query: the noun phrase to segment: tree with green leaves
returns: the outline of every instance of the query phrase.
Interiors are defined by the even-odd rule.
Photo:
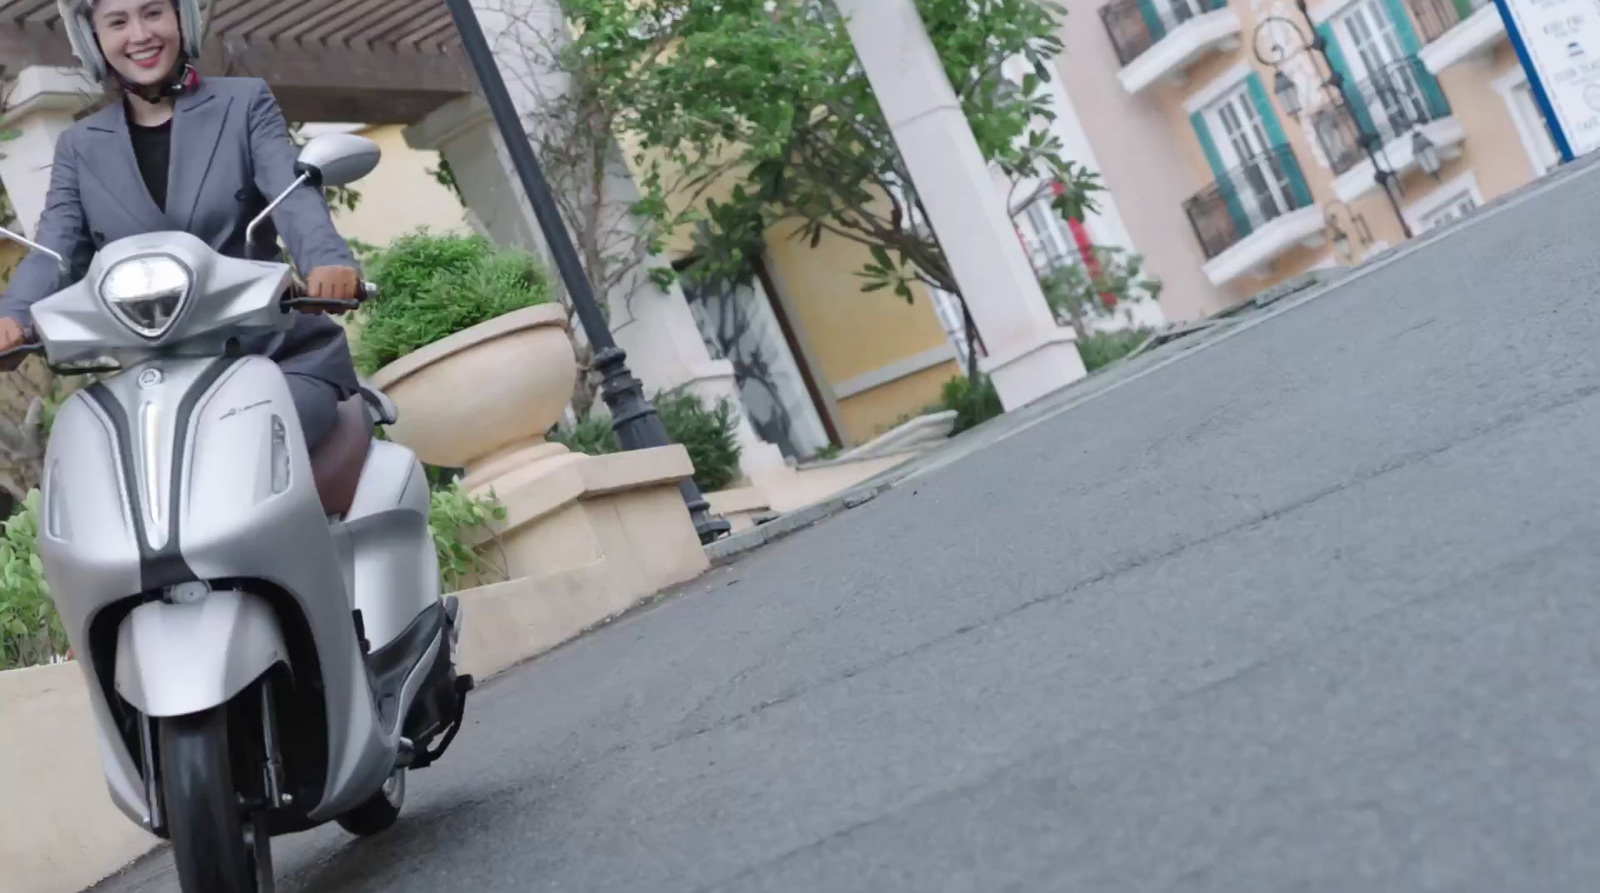
[[[824,0],[563,0],[577,35],[564,52],[565,65],[586,71],[598,102],[611,112],[614,127],[632,138],[644,196],[634,209],[654,221],[660,233],[691,224],[698,231],[699,258],[689,275],[728,278],[742,272],[774,226],[788,224],[789,234],[814,246],[828,235],[866,246],[872,258],[859,272],[864,291],[890,290],[910,302],[916,281],[961,297],[961,290],[835,7]],[[1097,177],[1061,156],[1063,147],[1050,130],[1049,63],[1063,48],[1057,35],[1065,10],[1049,0],[917,0],[917,6],[984,156],[1013,182],[1011,211],[1046,197],[1066,216],[1079,217],[1092,208]],[[1019,63],[1027,72],[1013,79],[1003,69]]]
[[[1142,256],[1117,247],[1095,246],[1081,263],[1059,263],[1039,278],[1047,301],[1058,320],[1073,327],[1081,343],[1091,336],[1091,322],[1112,317],[1119,309],[1128,310],[1132,304],[1149,300],[1158,300],[1162,286],[1160,280],[1145,273]]]

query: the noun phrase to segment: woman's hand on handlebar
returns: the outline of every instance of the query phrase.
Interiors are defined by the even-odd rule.
[[[19,321],[11,318],[0,318],[0,352],[8,351],[21,346],[29,340],[27,331]]]
[[[17,320],[10,318],[0,318],[0,371],[12,371],[19,367],[24,360],[33,353],[37,352],[32,333]]]
[[[308,303],[301,310],[308,313],[342,313],[354,308],[331,302],[357,302],[361,299],[362,287],[359,272],[353,268],[340,266],[323,266],[312,269],[306,280],[306,296],[318,302],[330,302],[325,304]]]

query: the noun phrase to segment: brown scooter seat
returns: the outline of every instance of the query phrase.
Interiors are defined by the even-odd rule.
[[[313,477],[326,514],[341,516],[349,513],[374,434],[374,426],[368,414],[365,400],[359,394],[338,404],[335,424],[327,436],[313,451],[311,457]]]

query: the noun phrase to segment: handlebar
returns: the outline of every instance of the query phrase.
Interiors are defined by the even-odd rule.
[[[45,354],[44,344],[38,340],[35,332],[31,328],[25,330],[23,343],[12,348],[0,351],[0,370],[8,371],[16,369],[28,356]],[[61,375],[103,374],[121,371],[122,367],[115,364],[103,363],[90,365],[62,365],[50,364],[51,371]]]
[[[6,350],[0,350],[0,365],[12,360],[19,360],[35,354],[43,353],[44,347],[42,343],[36,340],[33,331],[27,331],[24,343]]]
[[[282,302],[285,311],[297,310],[350,311],[359,309],[365,301],[377,297],[379,288],[373,283],[362,280],[358,285],[357,297],[353,299],[335,299],[315,298],[308,295],[303,285],[296,283],[291,285]]]
[[[377,297],[379,289],[374,283],[363,281],[358,284],[357,298],[348,300],[315,298],[308,295],[303,286],[297,283],[290,286],[281,303],[284,311],[301,310],[347,311],[359,309],[365,301]],[[24,342],[9,349],[0,350],[0,371],[15,369],[27,357],[44,353],[45,349],[32,328],[24,330]],[[120,366],[103,364],[90,366],[51,366],[52,370],[61,374],[94,374],[120,371]]]

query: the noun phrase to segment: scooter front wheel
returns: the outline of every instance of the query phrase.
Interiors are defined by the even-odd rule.
[[[226,708],[217,708],[200,714],[159,720],[160,761],[168,830],[182,893],[258,893],[254,854],[247,845],[241,807],[233,784]]]
[[[349,833],[360,836],[369,836],[386,830],[395,824],[403,807],[406,793],[406,768],[397,768],[385,782],[381,789],[373,794],[368,800],[351,812],[338,818],[338,823]]]

